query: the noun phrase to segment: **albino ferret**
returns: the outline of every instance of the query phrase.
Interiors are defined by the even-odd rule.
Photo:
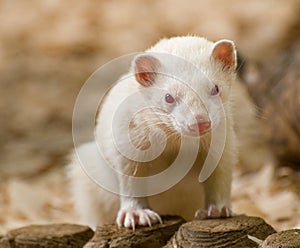
[[[129,72],[116,83],[105,96],[99,110],[95,132],[97,138],[95,142],[84,144],[77,149],[96,166],[101,166],[104,160],[99,160],[94,149],[97,140],[100,145],[101,153],[107,162],[117,171],[117,180],[120,195],[109,192],[100,187],[85,174],[75,153],[69,168],[72,195],[75,207],[81,222],[94,228],[98,225],[115,222],[119,225],[134,229],[136,225],[147,226],[161,221],[160,214],[177,214],[188,220],[195,218],[214,218],[231,216],[231,191],[232,169],[239,162],[250,168],[255,168],[268,161],[268,152],[262,140],[260,124],[256,118],[254,108],[246,91],[236,78],[237,56],[234,43],[226,39],[214,43],[199,37],[188,36],[164,39],[143,53],[135,57]],[[171,166],[180,152],[184,151],[186,155],[182,160],[182,169],[186,166],[185,162],[194,155],[188,153],[199,145],[190,170],[179,182],[169,189],[154,195],[137,195],[135,185],[123,175],[145,178],[162,172]],[[208,161],[212,174],[200,184],[199,175],[207,156],[213,158]],[[163,151],[157,153],[157,147],[164,143]],[[218,142],[211,147],[213,139]],[[139,94],[135,101],[135,94]]]

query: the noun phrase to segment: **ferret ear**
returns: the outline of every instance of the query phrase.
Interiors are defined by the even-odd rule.
[[[215,43],[212,51],[211,58],[214,60],[216,60],[222,63],[224,69],[228,69],[235,70],[237,66],[237,54],[234,43],[232,41],[228,40],[221,40]]]
[[[151,86],[154,82],[157,74],[157,70],[160,65],[160,64],[159,60],[149,55],[142,55],[137,57],[134,61],[134,65],[135,77],[138,83],[145,87]]]

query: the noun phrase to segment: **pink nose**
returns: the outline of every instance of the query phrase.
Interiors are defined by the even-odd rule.
[[[209,131],[211,127],[211,123],[209,119],[208,118],[204,118],[200,116],[195,116],[195,118],[197,122],[190,125],[187,127],[193,132],[197,132],[201,135],[204,134]]]

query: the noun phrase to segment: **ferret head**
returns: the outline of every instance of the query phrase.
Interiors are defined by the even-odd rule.
[[[207,133],[225,119],[227,105],[229,98],[229,90],[231,82],[234,81],[236,65],[237,64],[236,51],[233,42],[227,40],[223,40],[213,43],[201,38],[193,37],[183,37],[164,40],[159,43],[147,52],[141,55],[137,56],[133,62],[133,68],[135,75],[136,82],[140,85],[141,89],[145,89],[145,99],[155,106],[153,109],[159,118],[152,122],[163,123],[173,130],[181,134],[193,136],[199,136]]]

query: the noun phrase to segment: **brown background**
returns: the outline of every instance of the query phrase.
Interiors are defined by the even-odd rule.
[[[211,40],[225,38],[234,40],[239,50],[246,60],[267,61],[298,38],[300,4],[299,0],[267,0],[263,1],[215,0],[190,1],[166,0],[142,1],[138,0],[126,1],[82,1],[36,0],[20,1],[0,0],[0,174],[0,233],[8,228],[34,222],[74,221],[66,187],[66,179],[62,167],[65,163],[65,156],[72,147],[71,125],[73,105],[80,88],[93,71],[111,59],[128,53],[142,51],[163,37],[192,34],[206,37]],[[280,180],[273,180],[273,168],[265,167],[258,176],[243,178],[238,176],[234,188],[245,187],[245,192],[234,191],[234,200],[238,211],[256,214],[266,218],[280,228],[292,227],[300,224],[298,211],[294,206],[299,200],[288,180],[291,170],[284,167],[278,172]],[[270,213],[270,206],[277,209]]]

